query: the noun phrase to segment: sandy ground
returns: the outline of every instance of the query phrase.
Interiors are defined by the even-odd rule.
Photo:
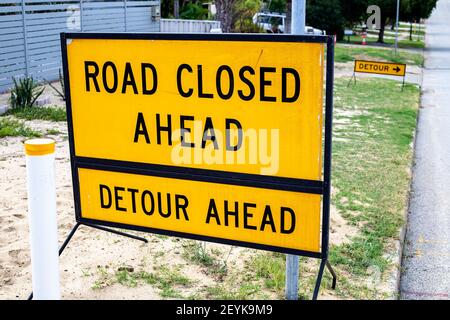
[[[83,226],[79,229],[60,259],[62,299],[161,299],[161,290],[154,286],[141,283],[135,287],[126,287],[117,283],[109,285],[115,271],[124,266],[131,268],[135,271],[157,272],[162,268],[176,269],[193,281],[191,285],[175,288],[185,297],[207,298],[205,288],[215,286],[217,282],[215,276],[205,272],[205,268],[189,261],[183,254],[187,240],[133,232],[148,239],[149,244]],[[23,149],[23,138],[17,137],[0,138],[0,299],[25,299],[31,291],[31,273],[27,204],[25,156]],[[75,219],[66,124],[44,121],[26,121],[27,125],[44,133],[49,129],[56,129],[61,133],[51,137],[56,140],[56,177],[58,230],[61,244],[75,223]],[[230,272],[228,279],[233,279],[233,273],[237,275],[245,270],[246,264],[258,251],[244,248],[234,247],[231,251],[229,246],[208,243],[208,250],[216,250],[219,259],[227,259]],[[337,244],[345,242],[357,233],[356,228],[348,225],[336,209],[332,207],[331,214],[330,243]],[[336,64],[336,77],[351,75],[352,63]],[[62,101],[55,95],[52,89],[47,88],[44,95],[49,96],[51,105],[63,105]],[[326,299],[335,299],[323,289],[319,298]],[[0,96],[0,105],[7,102],[8,95],[4,94]],[[278,298],[268,293],[268,298]]]
[[[207,276],[202,268],[188,261],[182,256],[183,250],[182,246],[186,240],[132,232],[148,239],[149,244],[82,226],[70,243],[60,260],[62,299],[160,299],[159,290],[149,285],[140,285],[134,288],[125,287],[119,284],[106,285],[100,290],[92,289],[100,275],[100,269],[109,269],[111,273],[123,266],[130,266],[135,270],[143,270],[153,272],[162,266],[170,268],[180,268],[181,272],[195,282],[191,286],[182,290],[183,295],[196,294],[205,287],[214,285],[214,278]],[[0,299],[25,299],[31,290],[31,274],[29,236],[27,213],[26,171],[23,144],[24,138],[9,137],[0,139],[0,225]],[[58,123],[43,121],[27,121],[30,127],[43,131],[52,128],[62,133],[53,137],[57,143],[55,158],[56,174],[58,231],[61,244],[75,223],[68,141],[66,137],[67,131],[65,123]],[[347,224],[334,208],[331,215],[331,242],[335,244],[342,243],[355,234],[356,230]],[[238,273],[247,259],[258,252],[256,250],[234,247],[228,260],[229,266],[233,266]],[[216,244],[208,244],[208,249],[213,248],[221,252],[223,257],[228,255],[230,247]]]

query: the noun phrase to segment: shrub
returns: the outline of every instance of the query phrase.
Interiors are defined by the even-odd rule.
[[[19,110],[34,106],[37,99],[44,91],[44,87],[40,88],[38,82],[31,77],[27,77],[17,80],[13,77],[14,87],[11,92],[10,103],[12,110]]]

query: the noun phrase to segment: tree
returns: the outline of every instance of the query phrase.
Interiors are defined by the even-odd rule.
[[[420,20],[428,18],[431,14],[436,5],[437,0],[403,0],[402,5],[401,16],[403,20],[410,22],[410,40],[412,40],[412,22],[420,22]]]
[[[285,28],[285,33],[291,34],[289,33],[291,33],[292,9],[292,0],[287,0],[286,3],[286,11]]]
[[[384,36],[385,28],[389,21],[395,21],[396,17],[396,6],[397,0],[371,0],[370,4],[376,5],[380,7],[381,11],[381,17],[379,34],[377,42],[382,43],[384,43]]]
[[[208,10],[204,8],[203,7],[201,2],[187,2],[182,8],[179,16],[182,20],[183,19],[204,20],[208,18]]]
[[[220,21],[222,30],[225,34],[231,32],[233,25],[233,18],[235,10],[235,4],[237,0],[215,0],[216,10],[216,20]]]
[[[180,7],[179,4],[179,0],[173,0],[173,14],[175,19],[179,19],[180,15],[179,17],[179,11]]]
[[[373,2],[369,0],[341,0],[339,1],[342,17],[344,18],[345,22],[344,21],[345,26],[351,27],[355,24],[360,22],[364,20],[366,16],[366,12],[367,8]]]
[[[343,17],[340,4],[341,0],[310,0],[306,2],[306,24],[315,28],[326,30],[327,34],[341,34],[345,21]]]
[[[260,11],[262,3],[260,0],[237,0],[234,5],[233,24],[232,28],[234,32],[245,33],[258,33],[262,31],[262,29],[260,26],[253,23],[253,18],[254,14]]]
[[[286,12],[286,8],[287,2],[286,0],[269,0],[268,10],[272,12],[275,12],[282,13]]]

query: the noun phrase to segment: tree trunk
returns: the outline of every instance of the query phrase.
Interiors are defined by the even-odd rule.
[[[179,0],[175,0],[173,1],[174,11],[174,17],[175,19],[179,19]]]
[[[226,33],[230,33],[232,30],[233,18],[233,14],[234,4],[235,0],[217,0],[215,1],[216,7],[216,19],[221,22],[221,24],[222,32]]]
[[[413,23],[411,20],[410,25],[410,27],[409,40],[412,41],[412,37],[413,27]]]
[[[384,43],[384,34],[386,23],[386,19],[381,19],[381,23],[380,27],[379,34],[377,42],[380,43]]]
[[[292,2],[293,1],[289,0],[286,3],[286,11],[285,28],[284,26],[285,31],[283,31],[287,34],[290,34],[291,32],[292,11]]]

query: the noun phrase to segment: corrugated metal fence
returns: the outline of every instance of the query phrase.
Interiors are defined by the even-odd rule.
[[[189,33],[210,33],[212,29],[220,29],[220,21],[196,20],[174,19],[161,19],[161,32]]]
[[[0,92],[8,90],[12,85],[12,78],[29,75],[39,80],[53,80],[57,79],[61,63],[59,36],[60,32],[68,31],[77,32],[158,32],[160,24],[158,15],[159,11],[159,1],[139,0],[56,0],[52,1],[44,0],[0,0]]]

